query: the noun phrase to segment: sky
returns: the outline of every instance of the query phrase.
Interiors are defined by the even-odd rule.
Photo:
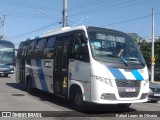
[[[67,0],[67,10],[68,26],[72,27],[80,25],[92,26],[101,27],[118,30],[127,33],[137,33],[140,37],[144,38],[148,38],[152,36],[152,8],[154,7],[155,36],[160,36],[160,0]],[[40,35],[47,31],[63,27],[61,25],[62,20],[63,0],[0,0],[0,35],[4,34],[3,33],[3,22],[4,14],[6,17],[6,39],[13,42],[17,48],[20,42],[28,38]]]

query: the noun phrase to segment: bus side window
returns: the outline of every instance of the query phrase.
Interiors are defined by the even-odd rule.
[[[27,49],[25,45],[24,45],[22,49],[22,57],[24,58],[26,55],[26,51]]]
[[[78,57],[80,53],[81,41],[79,37],[77,36],[75,36],[74,44],[73,49],[73,53],[74,57]]]
[[[85,36],[81,34],[76,34],[78,35],[75,35],[74,43],[72,52],[73,54],[73,58],[77,59],[78,60],[84,61],[85,62],[89,62],[89,55],[87,43],[86,38]]]
[[[82,46],[82,50],[81,48],[82,52],[82,60],[86,62],[89,62],[89,55],[87,43],[83,43]]]
[[[34,48],[36,41],[37,40],[35,40],[31,41],[31,42],[28,49],[27,56],[27,57],[32,58],[33,58],[34,54]]]
[[[63,48],[64,46],[63,51],[63,57],[62,55],[63,59],[62,57],[63,61],[62,64],[62,68],[66,68],[67,69],[68,68],[69,58],[71,58],[71,47],[70,49],[72,42],[71,44],[72,38],[72,36],[68,36],[64,38],[64,43],[65,41]]]
[[[49,37],[47,40],[46,46],[45,47],[43,51],[43,58],[53,58],[54,54],[54,46],[56,38],[57,37]]]
[[[35,47],[35,57],[37,58],[41,58],[42,56],[44,45],[45,47],[46,38],[41,38],[43,39],[39,39],[36,44]]]
[[[22,55],[22,51],[23,43],[20,43],[19,50],[18,48],[17,54],[17,58],[20,59]]]

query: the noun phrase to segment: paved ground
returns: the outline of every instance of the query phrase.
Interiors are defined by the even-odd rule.
[[[43,118],[30,118],[33,120],[42,120],[63,119],[67,119],[72,120],[70,119],[83,120],[81,119],[89,120],[91,119],[96,120],[117,119],[114,117],[105,117],[107,116],[111,113],[115,114],[116,113],[121,114],[125,114],[125,112],[130,112],[128,113],[133,114],[134,112],[143,111],[155,111],[156,115],[156,111],[160,111],[160,103],[150,103],[132,104],[129,108],[125,110],[123,109],[119,109],[115,108],[112,106],[100,105],[102,106],[93,105],[86,109],[86,112],[80,112],[78,111],[72,106],[70,101],[64,100],[60,98],[58,98],[50,94],[45,93],[43,92],[37,91],[36,90],[34,94],[28,94],[25,89],[24,85],[17,83],[15,79],[15,75],[10,75],[7,79],[2,76],[0,78],[0,111],[17,111],[22,112],[27,111],[31,112],[32,111],[41,111],[39,112],[46,111],[51,111],[51,112],[56,111],[61,112],[57,114],[61,117]],[[81,116],[91,116],[89,117],[77,117],[79,118],[71,117],[62,117],[67,115],[71,113],[69,112],[67,111],[71,111],[72,116],[73,115],[79,114]],[[152,118],[148,117],[150,118],[145,118],[145,120],[148,119],[159,119],[157,118]],[[0,118],[0,120],[7,120],[7,118]],[[11,119],[17,120],[17,118],[13,118]],[[133,118],[126,118],[127,119],[129,120]],[[123,120],[124,118],[117,118]],[[136,120],[139,118],[134,118],[134,120]],[[27,118],[22,118],[25,119],[29,119]],[[51,114],[55,114],[55,112],[54,113]]]

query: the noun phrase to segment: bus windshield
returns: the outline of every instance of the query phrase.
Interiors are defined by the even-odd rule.
[[[109,30],[106,30],[102,29],[104,30],[100,30],[90,31],[89,29],[88,33],[89,41],[92,53],[93,58],[100,61],[109,62],[115,62],[119,63],[119,62],[127,64],[133,63],[134,64],[140,64],[144,66],[145,63],[142,55],[138,49],[137,48],[132,39],[126,34],[119,32],[117,32]]]
[[[0,45],[0,64],[13,64],[14,62],[14,46],[12,44],[8,44],[2,43]]]

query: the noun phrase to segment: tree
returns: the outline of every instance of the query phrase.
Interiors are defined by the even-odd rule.
[[[143,38],[141,37],[136,33],[128,33],[138,46],[140,46],[140,49],[144,58],[148,67],[149,66],[151,65],[151,44],[147,43],[145,39],[141,39]]]
[[[160,49],[160,36],[157,40],[156,38],[154,45],[155,43],[154,52],[154,56],[156,60],[155,63],[155,76],[154,74],[155,80],[160,80],[160,53],[159,55]],[[152,44],[153,43],[147,43],[145,39],[141,44],[141,51],[145,59],[146,63],[149,69],[151,66],[151,64],[152,60],[151,62],[152,56],[151,52]]]
[[[148,67],[151,65],[151,44],[147,43],[146,40],[143,40],[140,47],[142,53]]]
[[[142,40],[142,36],[141,38],[137,33],[128,33],[129,36],[134,40],[137,45],[139,45],[141,40]]]
[[[156,58],[155,65],[155,70],[156,74],[155,79],[160,80],[160,53],[159,55],[160,49],[160,37],[156,40],[155,45],[155,60]]]
[[[151,67],[151,63],[152,55],[151,53],[152,43],[147,43],[147,40],[143,39],[136,33],[128,33],[138,46],[139,45],[140,45],[140,49],[145,60],[148,67],[149,68]],[[155,40],[154,55],[156,60],[155,63],[155,80],[160,80],[160,53],[159,55],[160,51],[160,36],[159,38]]]

